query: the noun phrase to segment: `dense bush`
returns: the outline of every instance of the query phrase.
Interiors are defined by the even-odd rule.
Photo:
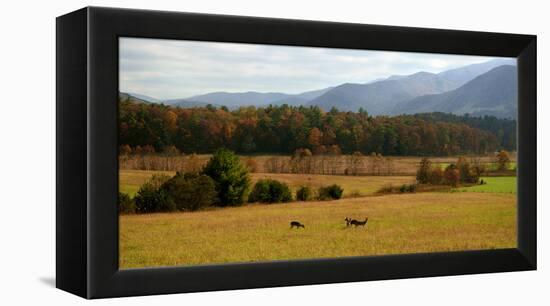
[[[241,163],[239,157],[231,151],[225,149],[221,149],[215,152],[203,169],[201,173],[208,176],[214,180],[216,186],[217,196],[217,200],[216,204],[220,206],[237,206],[243,204],[245,196],[250,184],[250,179],[248,173],[247,167]]]
[[[189,173],[183,174],[179,172],[176,175],[164,183],[161,188],[166,197],[167,205],[181,211],[196,211],[211,206],[216,201],[217,197],[215,186],[215,182],[209,177],[205,175],[201,175],[194,173]]]
[[[447,166],[444,172],[444,183],[451,186],[456,187],[460,181],[460,172],[456,165],[454,164],[449,164],[451,165]]]
[[[249,196],[249,202],[276,203],[284,202],[288,202],[292,200],[292,196],[289,188],[287,184],[279,182],[280,181],[269,179],[262,179],[255,184],[253,189]]]
[[[435,166],[432,166],[432,167],[429,172],[428,179],[428,183],[434,185],[436,185],[443,184],[444,180],[444,172],[439,165]]]
[[[334,184],[329,186],[324,187],[320,187],[318,191],[318,196],[319,200],[326,200],[339,199],[341,198],[343,193],[343,189],[338,185]]]
[[[143,213],[157,212],[164,211],[171,211],[175,210],[175,207],[169,204],[166,200],[166,195],[161,187],[164,183],[170,179],[170,177],[165,175],[154,175],[151,179],[142,185],[134,199],[135,202],[136,212]]]
[[[416,179],[418,184],[449,185],[456,187],[460,183],[471,184],[475,184],[479,182],[480,175],[485,171],[484,165],[478,160],[474,159],[470,162],[464,157],[459,157],[456,164],[451,164],[443,171],[439,165],[433,165],[427,158],[423,158],[417,171]]]
[[[313,199],[313,192],[310,187],[306,186],[301,186],[296,192],[296,200],[299,201],[308,201]]]
[[[407,193],[408,192],[412,193],[416,192],[417,186],[416,184],[404,184],[399,188],[399,192],[403,193]]]
[[[124,214],[130,214],[135,213],[136,209],[135,204],[133,200],[128,194],[119,192],[118,195],[118,209],[119,213]]]
[[[420,163],[419,169],[417,171],[416,175],[416,179],[418,183],[425,184],[429,183],[429,179],[431,168],[431,160],[430,162],[428,158],[423,158]]]
[[[498,166],[498,170],[506,170],[509,168],[510,160],[511,162],[509,155],[507,151],[503,150],[502,150],[498,152],[496,156],[496,162]]]
[[[460,173],[460,177],[459,181],[462,183],[478,183],[479,179],[480,172],[473,168],[469,161],[464,158],[465,157],[460,157],[457,162],[457,169],[458,169]]]
[[[377,193],[383,194],[398,193],[415,193],[417,190],[418,185],[416,184],[404,184],[400,186],[395,186],[391,184],[387,184],[389,185],[385,185],[378,190]]]

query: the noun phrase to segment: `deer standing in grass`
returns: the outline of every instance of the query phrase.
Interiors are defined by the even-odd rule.
[[[352,219],[348,217],[347,217],[344,219],[346,223],[346,227],[349,227],[351,223]]]
[[[363,227],[367,224],[368,218],[367,216],[364,221],[359,221],[354,219],[350,221],[349,220],[350,225],[352,225],[356,227],[360,226],[364,226]]]
[[[290,222],[290,228],[296,227],[297,229],[302,228],[306,229],[305,228],[305,225],[297,221],[294,221]]]

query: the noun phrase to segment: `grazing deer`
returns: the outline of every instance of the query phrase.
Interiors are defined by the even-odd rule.
[[[348,217],[347,217],[344,219],[346,223],[346,227],[349,227],[351,223],[352,219]]]
[[[363,226],[363,228],[366,224],[368,220],[368,217],[366,217],[364,221],[359,221],[354,219],[350,221],[350,224],[355,226],[355,227],[359,226]]]
[[[300,227],[305,229],[305,226],[301,223],[297,221],[293,221],[291,222],[290,223],[290,228],[293,229],[291,228],[296,227],[298,230]]]

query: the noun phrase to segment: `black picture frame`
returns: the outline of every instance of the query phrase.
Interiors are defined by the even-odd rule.
[[[90,7],[57,18],[56,89],[57,93],[56,266],[56,287],[86,298],[96,298],[314,284],[451,275],[512,271],[535,270],[537,265],[536,198],[536,75],[536,35],[524,35],[432,29],[249,17]],[[121,36],[136,37],[342,48],[517,57],[518,85],[518,244],[517,248],[507,249],[306,260],[301,260],[122,270],[118,270],[118,216],[116,203],[118,188],[117,128],[118,70],[118,40]]]

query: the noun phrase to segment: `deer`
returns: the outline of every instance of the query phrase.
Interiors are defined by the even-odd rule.
[[[352,225],[356,227],[360,226],[364,226],[363,227],[367,224],[368,218],[367,216],[364,221],[359,221],[354,219],[350,221],[350,225]]]
[[[291,228],[296,227],[297,229],[302,228],[306,229],[305,228],[305,225],[297,221],[294,221],[290,222],[290,229],[293,229]]]
[[[348,217],[347,217],[344,219],[346,223],[346,227],[349,227],[351,223],[352,219]]]

